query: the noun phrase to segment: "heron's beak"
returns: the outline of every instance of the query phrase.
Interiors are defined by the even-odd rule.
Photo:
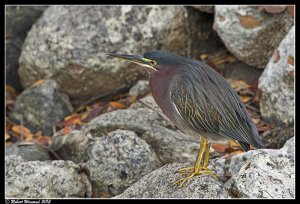
[[[132,55],[122,54],[110,53],[106,53],[106,55],[112,57],[121,59],[135,63],[146,68],[149,68],[154,70],[156,71],[158,70],[154,67],[156,64],[157,63],[153,60],[145,58],[141,55]]]

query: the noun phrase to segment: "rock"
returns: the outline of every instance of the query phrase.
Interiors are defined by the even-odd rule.
[[[223,182],[225,182],[231,177],[230,170],[230,162],[231,160],[224,156],[218,158],[210,160],[208,168],[215,172],[218,177],[219,180]]]
[[[184,167],[189,164],[172,163],[174,164],[168,164],[150,173],[145,176],[140,180],[127,189],[121,194],[113,198],[230,198],[230,197],[227,191],[223,186],[221,182],[217,180],[206,174],[202,175],[198,175],[187,181],[181,189],[172,185],[174,182],[182,177],[182,175],[177,173],[177,170]]]
[[[287,140],[288,140],[294,136],[295,135],[294,131],[294,127],[275,127],[274,129],[268,130],[261,134],[262,141],[264,145],[265,148],[272,149],[279,149],[283,147]]]
[[[216,6],[215,8],[215,14],[214,27],[228,49],[231,52],[239,59],[252,66],[260,68],[265,68],[274,50],[285,36],[293,25],[295,20],[288,10],[281,13],[276,13],[272,14],[262,11],[256,6]]]
[[[31,29],[24,43],[19,61],[20,65],[19,74],[23,85],[27,87],[39,79],[50,78],[54,79],[70,97],[84,100],[103,93],[109,92],[124,85],[130,85],[146,75],[145,70],[131,63],[118,61],[114,59],[107,58],[103,53],[117,51],[121,53],[141,54],[148,50],[159,49],[172,51],[186,56],[199,56],[200,52],[210,50],[210,46],[204,46],[214,34],[211,25],[213,21],[212,17],[199,12],[189,7],[177,6],[131,6],[50,6],[36,24]]]
[[[13,108],[10,114],[10,119],[16,123],[21,124],[30,129],[32,133],[41,130],[44,135],[52,135],[52,126],[54,125],[72,112],[72,105],[70,104],[68,96],[58,90],[59,88],[56,82],[52,80],[46,80],[41,84],[37,84],[32,87],[28,88],[18,96]]]
[[[294,94],[295,68],[294,61],[295,43],[294,45],[295,37],[295,29],[294,25],[275,51],[267,66],[263,73],[259,79],[259,83],[258,87],[262,90],[262,97],[260,101],[260,108],[262,116],[274,122],[287,124],[293,126],[294,120],[295,101]]]
[[[130,88],[129,93],[130,96],[137,97],[137,98],[142,97],[148,94],[149,93],[150,93],[149,81],[147,80],[139,80],[135,85]]]
[[[91,147],[87,150],[89,155],[89,160],[85,165],[85,170],[86,168],[93,187],[93,197],[101,197],[104,193],[112,195],[117,195],[123,192],[127,188],[147,174],[161,166],[161,164],[152,148],[143,140],[138,137],[133,131],[117,130],[105,136],[98,138]]]
[[[192,6],[192,7],[197,9],[198,10],[202,12],[213,14],[214,12],[214,6]]]
[[[82,198],[91,196],[91,185],[86,175],[79,172],[80,167],[72,162],[59,160],[53,161],[27,161],[18,156],[5,157],[5,194],[6,198],[61,198],[70,197],[74,198],[78,197]]]
[[[244,154],[240,154],[233,157],[230,166],[232,175],[231,184],[231,192],[235,192],[236,197],[249,198],[295,198],[295,159],[294,161],[295,153],[295,145],[294,138],[291,138],[281,150],[271,150],[265,149],[250,151]]]
[[[13,155],[17,155],[21,156],[24,160],[31,161],[39,160],[40,161],[51,160],[50,154],[49,154],[48,150],[44,148],[40,145],[36,144],[21,144],[13,143],[13,144],[6,146],[5,155],[8,156]]]
[[[16,90],[21,91],[24,89],[21,85],[19,76],[17,71],[19,67],[18,60],[21,53],[21,48],[24,40],[28,32],[33,24],[40,16],[43,12],[48,6],[5,6],[5,27],[6,31],[5,35],[5,54],[6,60],[5,58],[6,83],[14,87]]]
[[[53,142],[51,146],[62,158],[76,162],[86,162],[88,158],[84,151],[90,146],[90,141],[102,136],[106,135],[110,132],[120,129],[134,131],[140,138],[144,140],[153,148],[161,162],[164,164],[174,162],[188,162],[186,161],[194,162],[198,152],[200,138],[186,135],[173,128],[168,121],[165,120],[160,114],[141,103],[128,109],[118,110],[101,115],[95,118],[90,122],[80,131],[71,132],[69,135],[62,135],[58,134],[53,137]]]

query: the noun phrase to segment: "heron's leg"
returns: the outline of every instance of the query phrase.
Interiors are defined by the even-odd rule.
[[[205,155],[204,160],[204,164],[203,165],[206,169],[209,163],[209,159],[210,149],[210,144],[209,142],[206,146]]]
[[[216,178],[216,176],[212,171],[207,168],[209,160],[209,154],[210,144],[207,143],[207,139],[203,137],[202,136],[200,147],[196,161],[194,167],[189,167],[183,168],[179,170],[179,173],[189,173],[189,174],[186,178],[182,178],[178,180],[173,184],[175,185],[179,185],[179,187],[182,187],[185,182],[189,179],[197,175],[206,173],[209,174],[215,178]],[[204,155],[203,167],[201,164]],[[205,152],[205,156],[204,154]]]

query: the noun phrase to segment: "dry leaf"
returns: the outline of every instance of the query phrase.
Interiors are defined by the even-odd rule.
[[[5,140],[7,140],[11,138],[11,136],[7,133],[5,133]]]
[[[225,151],[229,146],[225,144],[221,144],[215,143],[216,144],[212,144],[212,147],[216,152],[221,153],[225,153]]]
[[[257,27],[261,26],[261,22],[256,18],[254,16],[246,15],[244,16],[240,16],[240,25],[245,28],[248,29],[256,28]]]
[[[250,101],[252,97],[251,96],[243,95],[239,95],[240,99],[243,103],[246,103]]]
[[[52,142],[52,141],[51,137],[47,136],[39,136],[37,139],[38,142],[43,145],[46,146],[50,145]]]
[[[46,81],[45,79],[40,79],[42,80],[39,80],[35,82],[31,85],[31,88],[33,88],[37,86],[38,86]]]
[[[125,107],[127,106],[122,103],[114,101],[111,101],[109,104],[110,106],[114,108],[120,109],[127,108]]]
[[[273,62],[276,63],[280,60],[280,55],[278,50],[275,50],[273,55],[272,58]]]
[[[240,145],[237,141],[233,140],[229,140],[228,144],[230,147],[234,147],[234,148],[238,147],[239,149]]]
[[[81,115],[77,113],[73,114],[65,118],[64,117],[64,121],[58,123],[57,125],[61,127],[74,125],[75,124],[80,124],[81,122]]]
[[[293,66],[294,66],[294,57],[290,56],[288,56],[287,63]]]
[[[259,124],[260,120],[260,118],[252,118],[252,120],[255,125]]]
[[[6,85],[5,90],[6,88],[6,93],[7,99],[12,100],[14,100],[16,97],[17,96],[17,92],[14,87],[10,86],[11,85]]]
[[[295,11],[294,10],[294,6],[288,6],[287,9],[291,16],[294,17]]]
[[[200,60],[202,61],[207,59],[208,57],[208,55],[203,53],[203,54],[200,55]]]
[[[228,80],[231,85],[233,89],[238,89],[236,88],[241,89],[245,89],[249,88],[249,86],[245,81],[241,80]]]
[[[73,130],[69,127],[64,127],[62,130],[62,134],[64,135],[68,134]]]
[[[23,126],[19,125],[15,125],[12,127],[12,131],[18,135],[20,136],[23,135],[25,139],[32,139],[33,135],[29,129]]]

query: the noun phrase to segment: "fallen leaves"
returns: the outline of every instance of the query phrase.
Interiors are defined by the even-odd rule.
[[[33,136],[33,135],[29,129],[23,126],[19,125],[15,125],[11,128],[12,132],[14,132],[17,136],[22,137],[24,137],[25,141],[27,141],[32,140]]]
[[[287,63],[293,66],[294,66],[294,57],[290,56],[288,56],[287,61]]]
[[[244,15],[246,16],[241,16],[239,17],[240,23],[241,26],[247,29],[251,29],[261,26],[261,21],[259,21],[256,17],[249,15]]]

